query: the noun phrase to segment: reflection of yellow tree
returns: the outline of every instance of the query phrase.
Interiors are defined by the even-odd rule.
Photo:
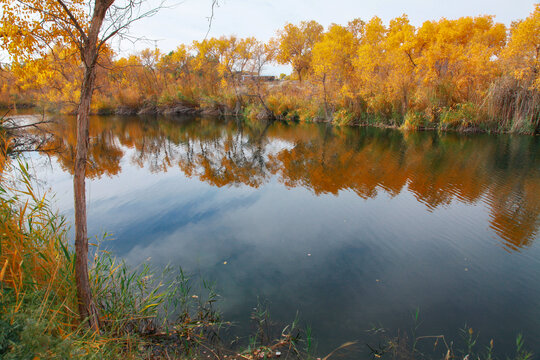
[[[510,153],[499,154],[502,158],[521,157],[515,160],[516,168],[499,169],[497,143],[488,138],[478,138],[473,142],[458,136],[447,136],[393,133],[387,137],[373,137],[355,149],[343,145],[353,142],[340,132],[331,136],[315,137],[308,141],[297,142],[292,149],[282,151],[270,158],[282,182],[289,187],[302,186],[313,190],[315,194],[336,193],[343,190],[351,190],[364,198],[376,196],[378,188],[394,196],[406,187],[431,210],[457,200],[469,203],[476,203],[485,197],[490,208],[491,226],[504,241],[507,248],[514,249],[529,245],[536,233],[539,225],[540,201],[536,195],[540,188],[540,180],[534,168],[535,158],[526,159],[522,154],[534,153],[536,149],[513,149],[510,142],[506,148]],[[534,141],[521,138],[514,141]],[[524,160],[528,166],[522,167]]]
[[[92,126],[90,128],[88,158],[88,166],[86,172],[87,178],[98,178],[104,175],[111,176],[119,174],[121,170],[120,161],[124,154],[117,143],[116,135],[108,122],[103,120],[103,118],[96,117],[91,119]],[[53,153],[57,158],[63,170],[73,173],[76,141],[76,129],[74,119],[70,118],[65,118],[48,127],[48,132],[52,135],[44,146],[45,151]]]
[[[341,191],[351,191],[363,198],[373,198],[381,191],[395,197],[406,188],[431,211],[457,200],[471,205],[484,200],[490,210],[490,226],[504,241],[506,248],[515,249],[530,245],[539,227],[540,201],[537,195],[540,189],[540,179],[538,171],[537,146],[532,138],[500,138],[496,140],[488,136],[475,137],[474,142],[464,136],[396,132],[377,129],[332,128],[327,126],[248,123],[232,121],[216,121],[209,119],[147,121],[135,118],[104,119],[94,118],[91,129],[92,146],[90,152],[93,165],[89,176],[114,175],[120,172],[120,160],[125,154],[120,146],[135,149],[132,161],[137,166],[148,166],[151,171],[165,171],[177,164],[184,174],[219,187],[244,185],[257,188],[275,176],[287,187],[304,187],[316,194],[337,194]],[[71,171],[75,138],[73,126],[68,121],[55,125],[52,131],[57,137],[49,143],[50,148],[59,148],[64,151],[56,155],[65,169]],[[275,146],[278,142],[287,146]]]
[[[271,172],[267,161],[265,143],[265,134],[269,124],[262,128],[250,127],[244,128],[228,127],[216,137],[203,139],[193,139],[188,142],[188,149],[178,162],[181,169],[189,176],[196,176],[201,180],[220,187],[228,185],[238,185],[242,184],[257,188],[267,180]]]
[[[520,248],[531,245],[539,225],[538,216],[540,212],[540,201],[538,195],[538,182],[531,179],[524,179],[523,183],[515,184],[519,187],[516,189],[506,186],[499,186],[492,192],[488,195],[491,208],[491,227],[496,231],[499,236],[505,240],[504,244],[508,250],[517,250]]]

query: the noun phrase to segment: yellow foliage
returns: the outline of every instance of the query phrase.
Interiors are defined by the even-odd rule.
[[[322,115],[329,118],[334,114],[349,113],[358,118],[366,114],[372,115],[388,124],[399,125],[409,113],[423,112],[431,121],[440,122],[440,110],[468,103],[475,104],[476,111],[485,111],[481,106],[498,80],[509,77],[515,80],[517,88],[525,88],[529,91],[527,107],[533,114],[538,107],[538,91],[540,87],[540,3],[529,17],[512,25],[509,34],[505,25],[495,22],[493,16],[462,17],[454,20],[427,21],[417,28],[411,24],[406,14],[396,17],[386,24],[378,16],[366,21],[354,19],[345,26],[333,24],[326,30],[315,21],[305,21],[298,24],[287,24],[266,44],[252,37],[242,38],[235,36],[210,38],[187,45],[182,44],[168,54],[150,48],[129,56],[117,58],[111,49],[104,48],[100,61],[108,71],[101,69],[97,73],[94,112],[111,111],[126,106],[132,110],[180,104],[195,108],[209,106],[213,109],[234,109],[256,103],[273,111],[275,115],[304,120],[315,119]],[[73,110],[79,95],[81,65],[73,46],[61,46],[63,40],[58,40],[49,52],[37,51],[31,61],[13,63],[9,72],[16,87],[3,85],[0,92],[0,101],[5,104],[21,97],[53,105],[66,113]],[[293,73],[278,83],[257,82],[257,77],[269,62],[291,65]],[[17,19],[16,6],[5,0],[0,0],[0,4],[8,10],[3,25],[11,36],[20,36],[5,23],[6,19]],[[18,39],[12,46],[24,47],[24,40]],[[501,125],[509,129],[511,120]],[[509,97],[514,90],[508,87]],[[519,107],[509,104],[508,109]],[[72,6],[79,7],[77,0]]]
[[[525,81],[529,84],[531,89],[540,90],[540,4],[536,4],[533,12],[525,20],[517,22],[512,25],[510,39],[508,44],[503,53],[503,57],[507,64],[507,69],[516,79]]]
[[[278,32],[278,38],[279,46],[277,56],[277,61],[282,64],[286,64],[290,63],[300,80],[306,75],[308,75],[311,69],[311,53],[315,45],[319,40],[323,31],[323,27],[315,21],[304,22],[298,26],[291,24],[285,25],[284,29]]]

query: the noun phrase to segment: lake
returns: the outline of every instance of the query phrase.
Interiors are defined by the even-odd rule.
[[[500,354],[512,354],[517,333],[523,332],[529,349],[540,354],[540,137],[426,132],[407,133],[388,129],[348,127],[339,128],[321,124],[260,123],[234,119],[188,118],[94,117],[90,121],[91,151],[87,186],[89,234],[93,236],[111,232],[115,240],[106,245],[133,266],[147,260],[158,268],[169,264],[216,281],[223,318],[234,322],[233,332],[244,336],[251,328],[249,316],[258,302],[267,306],[276,328],[284,327],[299,313],[303,326],[310,326],[322,357],[345,341],[359,340],[354,358],[368,350],[364,343],[379,344],[370,329],[390,335],[409,331],[413,325],[411,314],[419,309],[422,323],[416,333],[458,339],[460,327],[471,326],[484,347],[493,337]],[[50,147],[60,151],[52,156],[33,154],[29,158],[41,183],[55,194],[54,204],[71,222],[73,210],[71,172],[75,147],[74,118],[58,116],[59,123],[51,127]]]

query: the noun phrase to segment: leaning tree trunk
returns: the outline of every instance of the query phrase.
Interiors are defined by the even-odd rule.
[[[99,331],[99,317],[97,309],[93,300],[89,281],[88,268],[88,240],[87,227],[86,204],[85,182],[87,158],[89,143],[89,116],[91,100],[95,77],[95,66],[85,66],[85,72],[81,90],[81,96],[77,114],[77,140],[74,176],[75,227],[76,231],[75,241],[76,257],[75,270],[79,308],[79,313],[83,321],[87,318],[91,328],[95,331]]]

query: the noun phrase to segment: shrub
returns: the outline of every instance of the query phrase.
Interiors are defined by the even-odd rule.
[[[297,113],[297,109],[303,108],[297,99],[280,93],[275,93],[267,97],[267,105],[270,110],[278,117],[289,120],[293,120]]]
[[[333,113],[333,118],[332,122],[337,125],[343,126],[344,125],[353,125],[355,122],[355,118],[354,114],[344,109],[341,109]]]
[[[440,127],[443,129],[464,129],[470,127],[475,124],[478,124],[479,120],[478,110],[476,106],[471,103],[466,103],[464,104],[458,104],[454,106],[442,109],[440,117]]]
[[[405,116],[404,121],[400,128],[406,130],[416,130],[424,128],[428,126],[429,122],[426,116],[423,112],[415,111],[408,111]]]

